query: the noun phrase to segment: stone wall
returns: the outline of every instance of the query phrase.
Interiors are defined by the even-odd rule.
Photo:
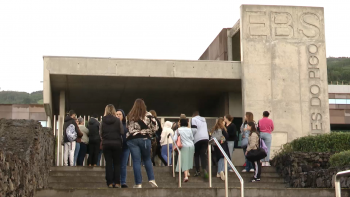
[[[271,162],[271,163],[285,180],[291,187],[298,188],[330,188],[334,187],[334,176],[337,172],[346,170],[350,169],[350,166],[346,167],[336,168],[329,168],[329,159],[334,153],[311,153],[293,152],[295,153],[278,154]],[[350,177],[341,179],[341,186],[346,188],[350,188]]]
[[[0,196],[3,197],[7,196],[12,197],[30,197],[34,196],[35,190],[39,188],[46,188],[48,184],[49,170],[53,163],[54,153],[54,138],[51,129],[46,128],[42,128],[39,122],[32,120],[14,120],[0,119]]]

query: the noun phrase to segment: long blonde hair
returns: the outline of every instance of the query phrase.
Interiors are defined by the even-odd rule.
[[[115,116],[116,112],[115,108],[113,104],[108,104],[105,109],[105,111],[104,116],[111,115]]]
[[[217,121],[214,127],[213,128],[211,133],[212,133],[220,129],[223,131],[227,131],[226,128],[223,123],[224,122],[224,118],[222,118],[220,117]]]

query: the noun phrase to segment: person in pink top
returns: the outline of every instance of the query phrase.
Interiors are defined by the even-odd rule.
[[[270,158],[270,151],[272,139],[272,137],[271,133],[274,129],[274,125],[272,120],[268,118],[270,114],[269,113],[268,111],[264,111],[263,114],[263,118],[259,120],[258,125],[258,126],[260,130],[260,137],[265,143],[268,149],[267,158],[266,156],[263,160],[262,158],[262,166],[270,166],[269,160]]]

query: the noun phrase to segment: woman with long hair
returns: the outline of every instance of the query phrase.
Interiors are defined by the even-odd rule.
[[[180,170],[185,173],[184,174],[184,182],[188,182],[189,172],[189,170],[193,168],[193,158],[195,149],[194,146],[194,138],[192,130],[188,127],[189,123],[188,119],[187,118],[183,119],[184,118],[180,119],[179,127],[175,132],[175,134],[173,140],[176,142],[177,139],[180,134],[180,139],[182,144],[181,153],[181,170],[180,168],[179,170],[179,165],[176,166],[176,170],[177,172]]]
[[[240,131],[241,129],[242,137],[241,146],[243,150],[244,155],[245,154],[247,149],[248,143],[248,139],[250,132],[249,128],[248,127],[248,122],[254,122],[253,118],[253,113],[249,112],[246,112],[245,116],[245,120],[241,126]],[[246,165],[242,172],[254,172],[253,164],[248,160],[247,159],[245,155],[245,161]]]
[[[154,160],[157,155],[158,157],[165,166],[167,166],[168,165],[166,160],[162,157],[162,149],[161,145],[160,140],[162,133],[163,129],[159,120],[157,117],[157,114],[155,110],[151,110],[149,111],[156,120],[158,125],[158,129],[155,134],[155,139],[153,139],[157,142],[152,146],[152,157],[151,159],[154,166],[155,166],[155,160]],[[152,142],[154,142],[153,140]]]
[[[127,116],[128,122],[128,133],[126,134],[127,144],[130,150],[133,162],[133,167],[135,183],[134,188],[142,188],[141,162],[141,158],[143,160],[147,174],[149,182],[152,187],[158,187],[155,180],[151,158],[151,138],[158,129],[158,125],[155,117],[151,113],[147,111],[146,105],[142,99],[136,99],[134,103],[133,107]]]
[[[250,132],[249,136],[249,140],[246,152],[245,151],[245,155],[247,155],[249,151],[258,149],[259,145],[260,147],[259,138],[260,138],[254,122],[248,122],[248,126],[247,127]],[[260,160],[259,159],[257,160],[252,161],[255,171],[254,175],[251,181],[251,182],[255,182],[260,181],[261,171],[261,167],[262,165]]]
[[[120,189],[120,175],[121,165],[122,143],[122,135],[124,134],[124,130],[123,125],[120,119],[115,116],[116,112],[115,108],[112,104],[106,105],[104,116],[102,119],[100,129],[100,134],[102,141],[102,147],[106,162],[106,174],[107,186],[110,188],[115,187]]]
[[[168,134],[174,135],[174,133],[172,129],[171,130],[172,124],[170,121],[166,121],[164,124],[164,127],[162,132],[160,141],[161,147],[161,152],[162,156],[165,161],[168,161],[168,154],[169,154],[169,162],[168,166],[171,166],[172,164],[171,160],[172,150],[173,146],[172,148],[173,141],[170,135]],[[169,153],[168,153],[167,149],[168,143],[169,145]]]
[[[216,138],[225,152],[228,157],[231,158],[229,152],[229,148],[227,142],[227,140],[229,136],[227,132],[227,130],[225,126],[224,118],[219,118],[217,122],[212,130],[211,134],[211,138]],[[214,145],[214,149],[216,157],[218,161],[218,164],[217,177],[222,179],[223,181],[225,180],[224,167],[225,163],[224,162],[224,157],[218,146],[217,147],[215,143]]]
[[[125,113],[122,109],[118,109],[116,112],[116,117],[120,119],[123,125],[124,133],[122,136],[123,142],[122,148],[121,163],[121,187],[124,188],[128,188],[128,186],[126,184],[127,168],[127,164],[130,153],[130,151],[126,143],[126,134],[128,131],[126,124],[126,117]]]
[[[234,145],[235,141],[237,138],[237,130],[235,124],[231,121],[233,121],[233,117],[230,115],[228,114],[224,116],[224,121],[227,129],[228,137],[226,140],[228,145],[229,151],[229,156],[232,158],[233,153],[234,149]]]

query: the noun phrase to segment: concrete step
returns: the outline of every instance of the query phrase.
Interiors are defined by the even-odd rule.
[[[98,189],[105,188],[107,187],[106,182],[97,182],[99,183],[93,182],[55,182],[53,183],[49,183],[49,188],[52,189]],[[283,183],[273,183],[261,181],[262,182],[257,183],[253,183],[249,182],[245,183],[245,188],[284,188],[287,186]],[[182,188],[208,188],[210,183],[206,182],[194,182],[190,179],[188,183],[182,183]],[[173,182],[161,182],[157,181],[158,187],[162,189],[167,188],[178,188],[178,181],[176,180],[171,181]],[[213,188],[223,188],[224,186],[224,181],[220,181],[222,182],[213,182],[212,185]],[[235,182],[233,183],[229,183],[229,187],[232,188],[236,187],[240,187],[240,183],[239,182]],[[144,181],[142,185],[144,189],[145,188],[151,188],[151,185],[147,182],[149,181]],[[134,184],[133,180],[132,182],[127,182],[128,187],[132,187]]]
[[[89,167],[78,166],[74,167],[51,167],[50,170],[53,171],[105,171],[105,168],[103,167]],[[172,173],[172,167],[153,167],[154,172],[168,172]],[[276,169],[273,167],[262,167],[262,172],[266,173],[267,172],[272,173],[276,173]],[[240,174],[242,173],[241,171],[245,168],[241,166],[236,167],[236,168]],[[212,173],[215,174],[216,174],[217,170],[217,167],[213,167],[212,169]],[[129,166],[127,167],[127,171],[133,171],[133,168]],[[189,171],[191,172],[195,172],[194,168]],[[143,167],[140,169],[144,170],[145,168]]]
[[[224,188],[202,188],[198,190],[191,188],[152,188],[134,189],[130,188],[126,189],[112,189],[104,188],[102,189],[58,189],[42,190],[38,190],[34,197],[97,197],[95,196],[102,197],[162,197],[166,196],[187,197],[225,197],[225,192]],[[249,188],[245,187],[245,197],[306,197],[328,197],[335,196],[334,189],[316,189],[312,188],[308,189],[295,189],[277,188],[273,189],[259,188]],[[240,197],[240,188],[229,188],[229,197]],[[342,189],[342,197],[350,197],[350,189]]]
[[[86,182],[95,183],[105,183],[106,181],[104,176],[67,176],[69,177],[63,176],[50,176],[49,179],[49,183],[54,183],[58,182],[63,183],[75,183],[80,182],[84,183]],[[155,180],[158,182],[172,182],[178,180],[178,177],[173,177],[169,175],[163,176],[165,175],[161,176],[155,176]],[[278,183],[283,183],[284,179],[283,178],[275,177],[262,177],[263,182]],[[208,182],[208,179],[205,179],[201,177],[190,177],[191,182],[198,182],[203,183]],[[239,182],[239,178],[231,176],[228,179],[229,183]],[[129,173],[127,177],[127,181],[134,181],[134,179],[133,174]],[[222,182],[221,178],[213,177],[211,182]],[[252,174],[250,177],[243,177],[244,182],[249,182],[253,176]],[[143,176],[143,182],[148,182],[147,175]]]
[[[51,171],[49,175],[54,177],[57,176],[64,176],[68,177],[77,176],[89,176],[105,177],[105,171]],[[278,178],[280,177],[278,173],[264,172],[262,172],[261,175],[263,177],[273,177]],[[172,172],[161,172],[155,171],[157,172],[154,172],[155,177],[157,178],[161,176],[171,176],[172,178]],[[241,173],[239,174],[243,177],[249,177],[249,178],[253,176],[253,173],[251,172],[247,172],[249,173]],[[132,177],[132,179],[134,175],[133,171],[128,170],[127,173],[127,178]],[[235,173],[231,172],[229,172],[228,175],[230,177],[237,177]],[[147,176],[146,171],[144,170],[142,170],[142,176]],[[213,173],[212,177],[216,177],[216,173],[217,172]],[[178,176],[178,172],[176,172],[176,176]],[[192,176],[194,175],[194,171],[191,175]]]

